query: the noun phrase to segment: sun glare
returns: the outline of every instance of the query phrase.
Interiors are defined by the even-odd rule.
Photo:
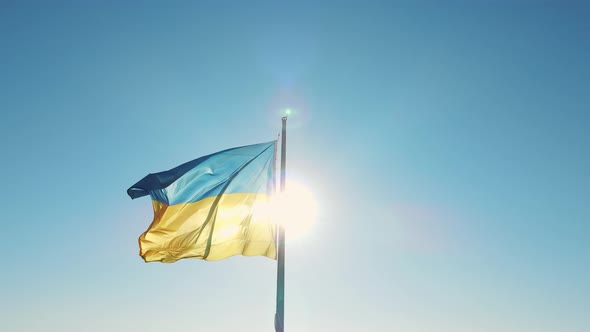
[[[257,204],[254,208],[256,214],[261,215],[268,215],[273,222],[284,226],[287,238],[291,240],[299,238],[307,234],[315,222],[317,214],[317,204],[313,193],[304,185],[294,181],[287,181],[285,192],[279,193],[268,203]]]
[[[278,193],[274,203],[277,222],[285,227],[286,236],[290,239],[298,238],[306,234],[314,224],[317,216],[317,204],[314,195],[307,187],[300,183],[293,181],[287,181],[286,188],[284,193]]]

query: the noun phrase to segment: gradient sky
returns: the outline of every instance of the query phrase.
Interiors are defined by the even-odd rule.
[[[222,149],[275,139],[280,127],[280,110],[290,106],[295,112],[289,120],[288,175],[313,189],[319,204],[319,219],[307,237],[287,243],[286,331],[290,332],[340,331],[461,332],[588,332],[590,295],[590,6],[582,1],[467,1],[369,2],[197,1],[51,1],[33,2],[0,0],[0,95],[1,201],[0,330],[8,332],[273,331],[276,262],[262,257],[236,257],[216,262],[185,260],[173,264],[145,263],[138,255],[137,239],[152,220],[150,199],[130,200],[125,190],[148,173],[170,169],[178,164]]]

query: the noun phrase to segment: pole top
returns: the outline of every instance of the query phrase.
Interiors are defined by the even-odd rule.
[[[292,111],[290,108],[286,108],[284,111],[284,115],[285,114],[283,118],[281,119],[286,120],[289,115],[291,115]]]
[[[288,116],[284,116],[283,118],[282,116],[282,121],[287,121]]]

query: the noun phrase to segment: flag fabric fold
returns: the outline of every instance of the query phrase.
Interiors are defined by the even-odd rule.
[[[127,190],[128,195],[133,199],[150,195],[154,211],[154,218],[150,226],[139,238],[140,255],[147,262],[155,261],[172,262],[185,258],[196,258],[206,260],[219,260],[235,255],[255,256],[260,255],[276,259],[276,227],[271,222],[267,207],[274,188],[273,181],[274,177],[275,141],[229,149],[198,158],[167,171],[147,175]]]

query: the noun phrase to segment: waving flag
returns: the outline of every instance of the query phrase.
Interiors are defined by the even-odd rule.
[[[222,151],[193,160],[168,171],[148,175],[127,190],[128,195],[133,199],[147,195],[151,196],[154,212],[154,218],[150,226],[139,238],[140,254],[146,262],[156,261],[173,262],[185,258],[195,258],[207,260],[218,260],[239,254],[249,256],[260,255],[276,259],[276,238],[275,225],[270,223],[269,214],[258,208],[267,205],[273,190],[273,178],[275,155],[275,141],[234,148]]]

